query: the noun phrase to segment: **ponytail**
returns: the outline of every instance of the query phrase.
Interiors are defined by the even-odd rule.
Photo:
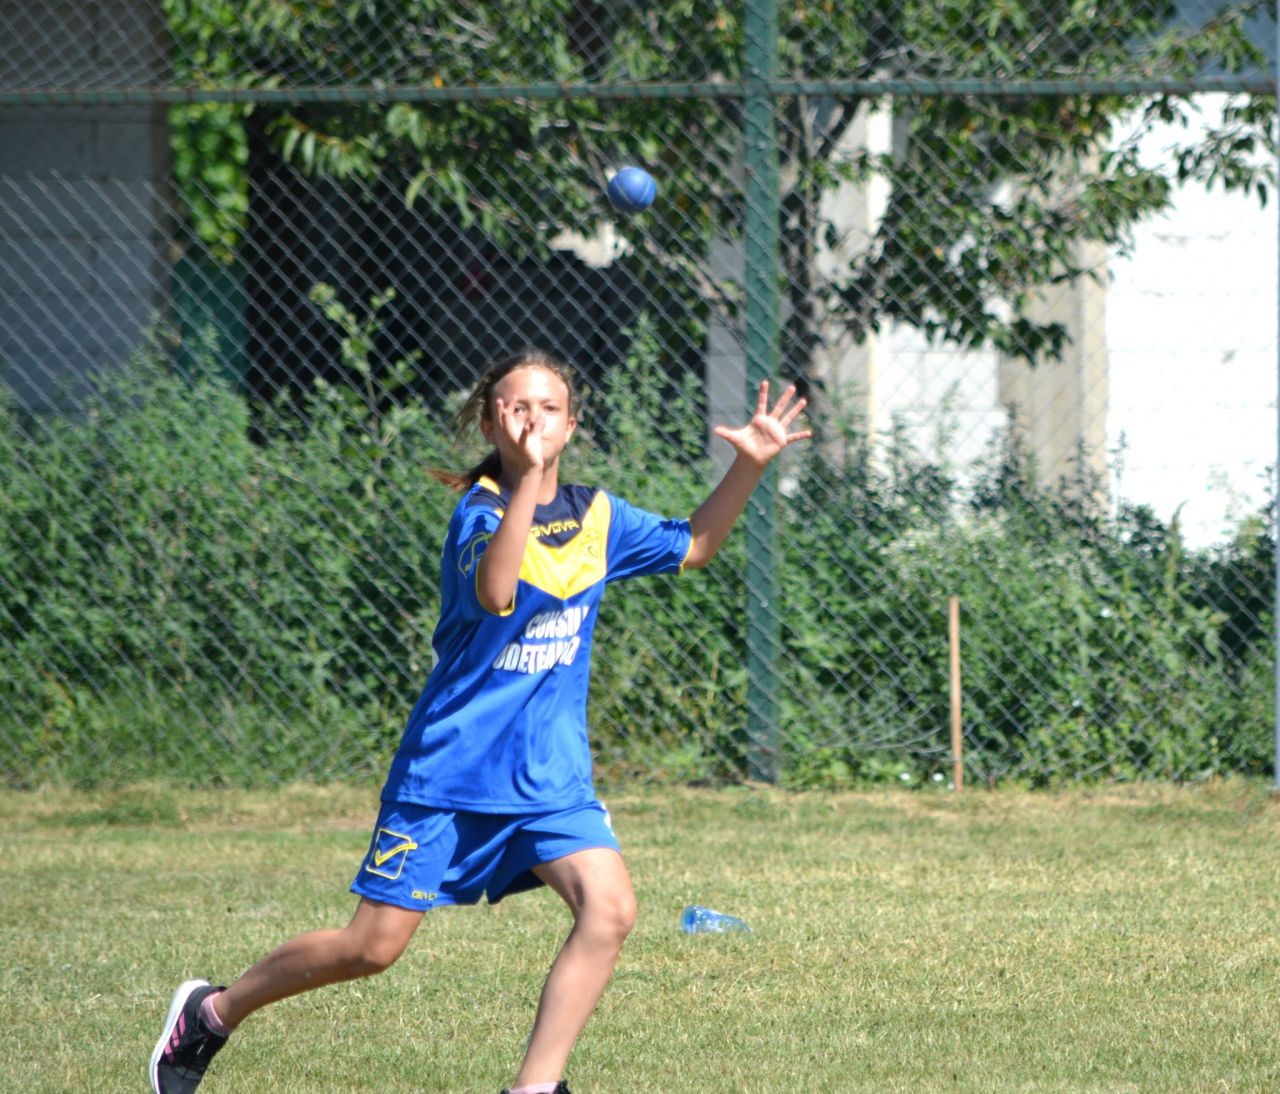
[[[501,474],[501,461],[498,451],[494,449],[472,468],[463,472],[456,472],[438,468],[428,468],[428,473],[439,482],[453,490],[464,494],[481,479],[486,477],[497,481]]]

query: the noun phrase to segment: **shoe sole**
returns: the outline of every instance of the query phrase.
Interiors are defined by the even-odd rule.
[[[202,987],[208,986],[209,982],[200,978],[183,982],[175,992],[168,1011],[162,1033],[156,1044],[150,1060],[149,1075],[150,1084],[154,1094],[162,1094],[159,1083],[158,1066],[179,1017],[187,1001],[193,992]]]

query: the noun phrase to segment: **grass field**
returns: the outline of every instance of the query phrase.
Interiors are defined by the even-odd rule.
[[[574,1094],[639,1091],[1078,1090],[1280,1090],[1280,806],[1262,786],[1229,783],[1195,788],[1135,787],[1053,794],[1006,791],[791,794],[769,790],[628,790],[607,794],[641,900],[640,919],[612,984],[569,1064]],[[134,790],[88,795],[64,791],[0,793],[0,1091],[137,1091],[173,986],[190,975],[227,979],[291,933],[344,922],[354,903],[345,890],[364,850],[377,789],[295,787],[272,793]],[[429,915],[405,958],[383,976],[286,1001],[252,1018],[213,1065],[202,1091],[495,1091],[512,1080],[544,973],[568,924],[558,900],[544,889],[492,908],[448,909]],[[704,902],[747,918],[753,937],[683,937],[675,926],[683,904]]]

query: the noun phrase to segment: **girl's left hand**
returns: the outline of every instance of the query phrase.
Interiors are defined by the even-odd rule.
[[[796,390],[794,384],[788,386],[772,410],[768,410],[768,395],[769,385],[767,380],[761,382],[755,414],[748,424],[735,430],[718,425],[713,433],[729,442],[737,451],[739,456],[763,467],[788,445],[812,437],[812,429],[789,433],[788,429],[807,404],[807,399],[801,398],[792,403]]]

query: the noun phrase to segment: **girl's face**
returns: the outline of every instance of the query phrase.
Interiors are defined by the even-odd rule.
[[[502,449],[497,440],[496,403],[499,398],[520,425],[530,417],[539,419],[544,455],[549,465],[556,460],[568,443],[576,428],[576,418],[571,416],[569,391],[564,381],[552,371],[539,366],[520,366],[503,376],[496,384],[480,426],[487,441]]]

